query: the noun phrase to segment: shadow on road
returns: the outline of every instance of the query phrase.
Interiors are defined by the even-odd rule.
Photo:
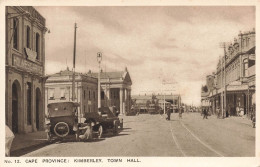
[[[109,138],[121,136],[130,135],[128,134],[116,134],[118,135],[110,134],[106,134],[102,136],[105,138]]]
[[[50,144],[50,142],[49,144],[46,140],[46,142],[33,146],[31,146],[17,150],[12,151],[10,154],[11,157],[18,157],[31,152],[42,148]]]

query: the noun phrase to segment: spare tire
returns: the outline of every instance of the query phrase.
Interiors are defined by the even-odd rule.
[[[55,126],[54,128],[54,132],[57,136],[61,137],[65,137],[69,134],[70,130],[68,124],[65,122],[58,122]]]

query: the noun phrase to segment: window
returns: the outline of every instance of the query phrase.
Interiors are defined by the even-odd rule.
[[[60,94],[61,92],[60,98],[61,100],[65,100],[66,99],[65,96],[65,88],[60,88]]]
[[[30,125],[32,124],[31,109],[31,87],[32,87],[30,82],[27,82],[26,88],[27,90],[27,124]]]
[[[13,48],[18,49],[18,33],[19,23],[17,18],[16,18],[14,19],[13,20]]]
[[[93,93],[93,98],[95,101],[95,90]]]
[[[31,27],[27,26],[26,31],[26,47],[29,48],[30,48],[30,28]]]
[[[36,48],[36,55],[37,53],[36,58],[38,60],[39,60],[40,54],[40,36],[37,32],[36,34],[36,46],[35,44]]]
[[[89,89],[89,101],[91,98],[91,91]]]
[[[83,96],[84,94],[84,98],[85,100],[86,91],[84,89],[84,93]]]
[[[54,100],[54,88],[50,89],[49,90],[49,98],[50,100]]]
[[[104,91],[101,91],[101,99],[104,100],[105,98],[105,96]]]
[[[248,76],[248,62],[246,58],[243,62],[243,76],[246,77]]]

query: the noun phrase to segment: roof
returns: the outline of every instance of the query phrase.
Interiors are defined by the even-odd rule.
[[[107,81],[101,81],[104,80],[109,79],[109,81],[113,80],[115,81],[126,82],[132,84],[131,78],[128,71],[127,72],[127,68],[125,71],[121,71],[107,72],[102,72],[100,73],[101,83],[105,82]],[[98,78],[98,73],[93,73],[89,72],[88,74],[87,72],[87,75],[95,78]]]
[[[110,78],[120,78],[125,77],[125,76],[127,72],[125,71],[120,71],[118,72],[102,72],[101,71],[100,76],[102,79],[108,78],[112,79]],[[98,73],[89,73],[87,74],[93,77],[98,78]]]
[[[68,76],[73,75],[73,71],[70,71],[68,67],[67,69],[63,71],[61,69],[61,71],[54,74],[49,75],[47,75],[51,77],[64,76]],[[84,74],[77,72],[75,72],[75,75],[84,75]]]

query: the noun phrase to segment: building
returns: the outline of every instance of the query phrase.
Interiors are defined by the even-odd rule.
[[[239,33],[238,38],[239,39],[235,38],[233,43],[224,46],[224,50],[225,56],[221,57],[217,65],[216,73],[214,75],[215,84],[215,88],[210,91],[208,98],[210,98],[211,104],[213,111],[216,111],[216,108],[219,107],[222,113],[222,117],[232,116],[239,115],[244,115],[251,116],[251,108],[255,101],[255,51],[255,30],[252,31],[241,33]]]
[[[44,129],[44,84],[45,80],[44,76],[45,62],[45,41],[44,37],[47,30],[45,26],[45,19],[35,8],[28,6],[11,6],[6,8],[6,60],[5,58],[6,70],[5,105],[6,113],[6,124],[11,128],[14,133],[24,133],[36,131]]]
[[[124,71],[112,72],[103,72],[102,69],[100,74],[101,90],[101,106],[115,106],[119,109],[121,114],[125,115],[125,113],[130,111],[131,105],[131,89],[132,81],[129,73],[127,69],[126,67]],[[92,73],[90,70],[87,74],[93,77],[98,78],[98,73]]]
[[[97,112],[97,104],[98,98],[97,94],[98,90],[98,81],[97,79],[85,74],[75,72],[75,98],[74,102],[78,102],[80,105],[78,112],[80,117],[83,117],[85,112]],[[49,103],[60,102],[72,101],[72,85],[73,71],[70,71],[68,67],[66,70],[50,75],[48,75],[48,79],[46,80],[45,89],[45,94],[46,108]]]

